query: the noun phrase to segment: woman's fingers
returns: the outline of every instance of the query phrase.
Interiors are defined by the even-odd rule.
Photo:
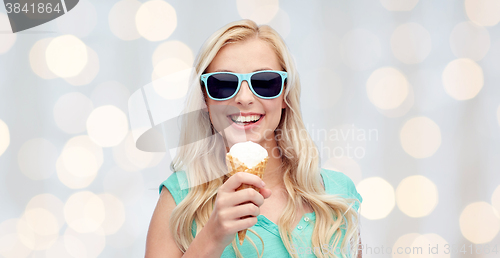
[[[260,193],[263,197],[265,199],[269,198],[271,196],[272,192],[270,189],[264,188],[260,188],[260,192],[259,190]]]
[[[243,218],[248,216],[252,216],[257,217],[259,214],[260,216],[260,209],[252,203],[246,203],[248,204],[244,204],[231,208],[230,213],[232,217],[237,218]]]
[[[257,223],[257,217],[260,213],[260,206],[264,203],[264,199],[271,195],[271,190],[263,188],[264,186],[263,181],[257,176],[249,173],[239,172],[227,179],[223,185],[219,187],[213,211],[207,224],[212,228],[216,236],[221,236],[221,241],[227,246],[234,238],[234,234],[241,230],[249,228]],[[253,186],[255,189],[250,187],[245,189],[237,190],[242,184]]]
[[[246,203],[250,201],[253,205],[260,207],[264,202],[264,198],[261,193],[258,192],[252,188],[248,188],[237,191],[231,195],[231,198],[227,200],[227,206],[235,206],[240,205]]]
[[[241,230],[247,229],[253,226],[258,222],[258,218],[255,216],[250,216],[252,217],[244,218],[240,219],[234,222],[234,228],[236,229],[236,233],[237,232]]]

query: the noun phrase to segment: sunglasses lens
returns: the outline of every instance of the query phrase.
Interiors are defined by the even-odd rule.
[[[276,97],[280,93],[282,85],[282,79],[280,74],[273,72],[264,72],[255,74],[251,78],[251,83],[254,90],[257,94],[263,97]]]
[[[224,99],[229,97],[233,95],[237,89],[238,85],[238,77],[232,74],[216,74],[209,76],[207,80],[207,84],[208,92],[212,98],[219,99]]]

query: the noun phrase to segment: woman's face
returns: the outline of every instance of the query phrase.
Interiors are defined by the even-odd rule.
[[[280,122],[282,109],[286,108],[286,104],[284,100],[284,92],[279,97],[272,99],[262,99],[254,95],[246,81],[243,81],[238,93],[232,98],[224,101],[219,101],[213,100],[207,96],[205,99],[208,107],[210,118],[214,127],[218,132],[222,133],[226,140],[229,147],[238,142],[251,141],[258,143],[265,147],[275,145],[275,138],[274,131]],[[276,54],[268,43],[258,38],[253,38],[246,40],[228,44],[221,48],[211,63],[206,69],[206,73],[219,72],[224,71],[238,73],[249,73],[261,70],[274,70],[281,71],[282,69]],[[247,116],[252,115],[260,116],[259,121],[246,128],[232,121],[239,115]]]

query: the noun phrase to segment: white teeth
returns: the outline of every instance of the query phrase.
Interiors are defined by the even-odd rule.
[[[261,117],[261,115],[257,115],[245,116],[232,115],[231,118],[233,121],[238,122],[253,122],[259,120]]]

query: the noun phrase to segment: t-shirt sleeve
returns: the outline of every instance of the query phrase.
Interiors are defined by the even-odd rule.
[[[186,175],[184,171],[179,171],[172,173],[165,181],[160,184],[159,189],[159,193],[161,193],[164,185],[169,191],[174,199],[174,200],[177,206],[187,195],[188,193],[187,183],[187,179]]]
[[[343,173],[335,171],[322,168],[321,172],[325,184],[325,188],[328,194],[337,195],[337,194],[345,198],[354,199],[358,200],[353,204],[354,209],[359,212],[359,207],[363,200],[362,196],[358,192],[353,181],[347,176]]]

